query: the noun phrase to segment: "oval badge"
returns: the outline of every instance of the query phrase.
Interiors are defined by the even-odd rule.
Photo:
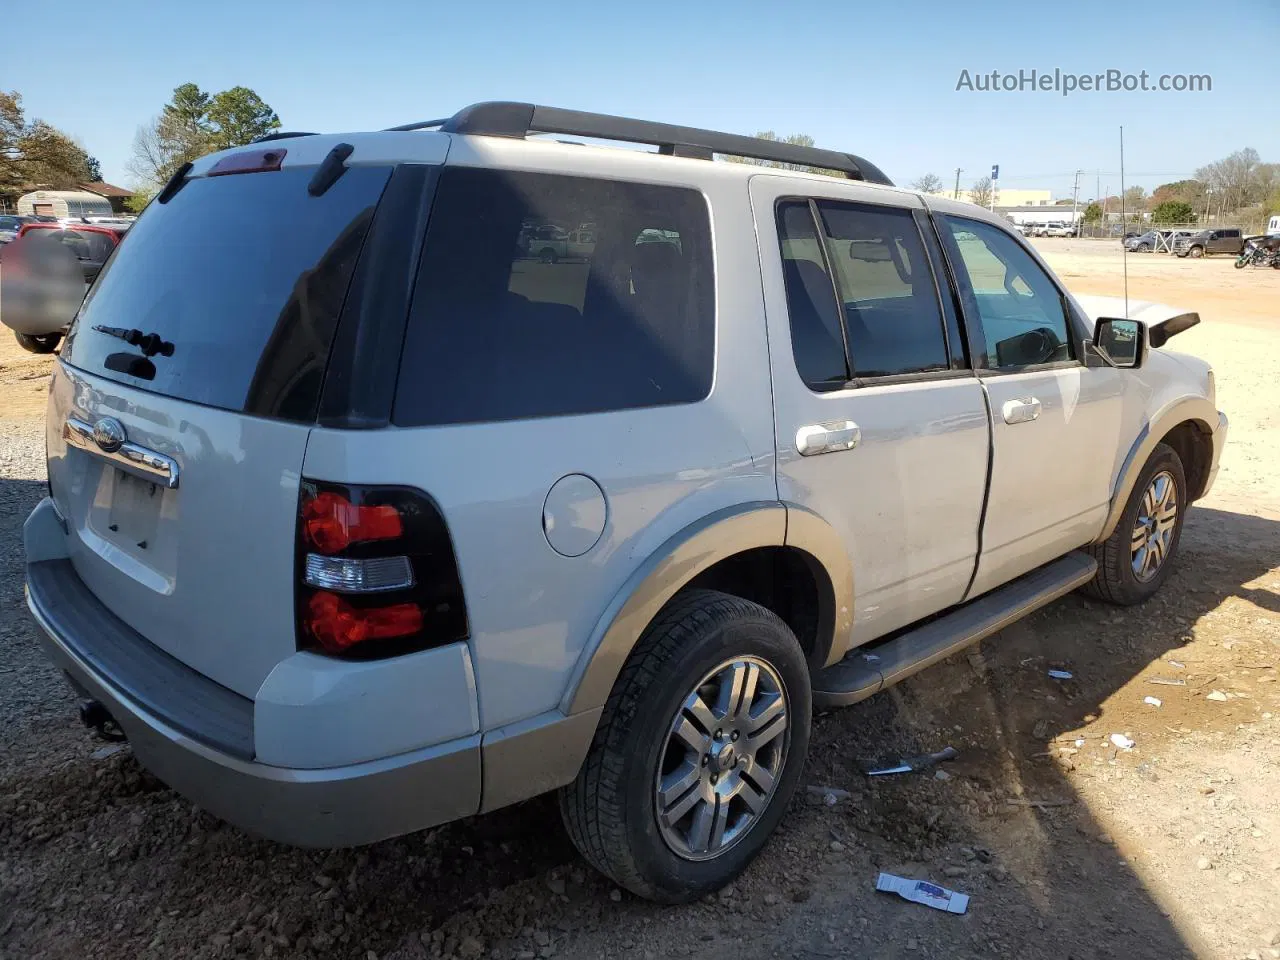
[[[98,447],[104,452],[111,453],[118,451],[126,441],[127,437],[124,427],[119,421],[112,418],[102,418],[95,423],[93,429],[93,438]]]

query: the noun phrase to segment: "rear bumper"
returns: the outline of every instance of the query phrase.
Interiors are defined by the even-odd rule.
[[[479,734],[382,759],[322,769],[298,769],[261,763],[253,759],[253,704],[174,661],[127,627],[89,594],[87,599],[75,589],[78,579],[68,560],[46,559],[28,563],[28,602],[47,653],[79,689],[103,704],[128,736],[135,755],[143,765],[198,806],[246,830],[284,843],[319,847],[350,846],[373,842],[474,814],[480,807],[481,757]]]

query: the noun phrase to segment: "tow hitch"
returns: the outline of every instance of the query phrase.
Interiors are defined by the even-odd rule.
[[[80,721],[86,726],[93,729],[101,739],[116,742],[124,741],[128,738],[103,704],[95,700],[85,700],[80,703],[79,710]]]

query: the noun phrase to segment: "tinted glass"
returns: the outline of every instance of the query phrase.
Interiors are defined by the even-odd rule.
[[[945,234],[952,246],[955,266],[963,275],[962,290],[982,322],[989,367],[1010,368],[1072,359],[1069,330],[1063,298],[1049,277],[1017,240],[997,227],[978,221],[944,216]]]
[[[705,200],[694,190],[574,177],[446,167],[437,188],[399,373],[393,420],[400,425],[448,424],[574,414],[698,401],[710,392],[714,362],[714,294],[709,219]]]
[[[848,382],[849,376],[841,327],[841,317],[832,282],[826,268],[820,240],[807,202],[786,202],[778,208],[778,228],[794,360],[802,380],[813,389],[821,391],[840,388]]]
[[[312,419],[336,323],[360,247],[390,168],[352,166],[319,198],[306,192],[314,167],[190,180],[165,204],[152,203],[130,231],[128,241],[109,262],[90,293],[63,350],[63,358],[78,368],[136,387],[203,404],[265,416],[302,420]],[[134,328],[173,344],[173,353],[140,363],[138,350],[97,328]]]
[[[109,235],[93,231],[69,229],[55,232],[59,240],[76,254],[77,258],[82,260],[105,261],[115,247],[115,242]]]
[[[916,223],[910,211],[885,207],[819,201],[825,240],[844,306],[847,342],[855,378],[889,376],[948,369],[949,364],[942,318],[933,275]]]

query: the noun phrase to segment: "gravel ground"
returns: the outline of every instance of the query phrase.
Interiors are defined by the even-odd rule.
[[[303,852],[251,838],[199,811],[138,767],[127,749],[93,740],[73,721],[74,702],[39,653],[22,603],[20,524],[43,490],[42,429],[30,415],[0,424],[0,957],[124,957],[579,958],[756,957],[1280,958],[1280,519],[1275,422],[1280,376],[1280,273],[1233,275],[1228,261],[1130,260],[1130,294],[1202,309],[1206,322],[1176,342],[1217,365],[1220,405],[1232,415],[1232,437],[1216,490],[1189,514],[1178,564],[1158,599],[1139,609],[1119,610],[1070,596],[980,646],[856,707],[818,717],[805,783],[849,792],[832,806],[807,791],[799,797],[774,842],[731,890],[688,908],[655,908],[613,888],[578,861],[547,799],[356,851]],[[1042,245],[1054,266],[1084,293],[1118,293],[1118,261],[1101,246],[1067,241]],[[936,881],[973,896],[967,916],[944,915],[872,891],[879,869]],[[866,761],[937,750],[950,743],[961,755],[937,774],[870,780],[859,771]],[[11,389],[28,393],[43,371],[0,350],[0,412]],[[1110,744],[1113,732],[1137,742],[1129,752]],[[1049,679],[1048,668],[1068,669],[1072,681]]]

